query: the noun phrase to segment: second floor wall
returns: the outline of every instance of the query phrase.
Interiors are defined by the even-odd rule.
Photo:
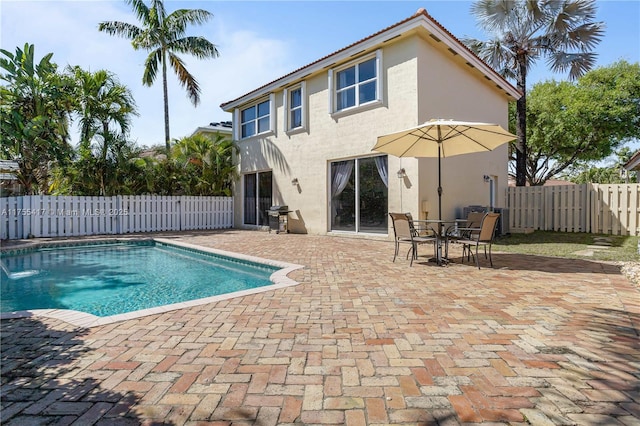
[[[378,136],[411,127],[433,118],[448,118],[460,120],[496,122],[507,128],[508,100],[497,88],[469,73],[465,66],[453,61],[443,52],[432,46],[420,36],[414,35],[374,50],[318,73],[239,107],[234,112],[234,136],[243,154],[241,169],[260,169],[310,158],[320,161],[358,156],[370,152]],[[357,67],[363,63],[370,65],[371,61],[377,62],[375,74],[363,72]],[[359,97],[366,101],[339,110],[339,102],[352,102]],[[358,87],[357,75],[358,71],[370,78]],[[341,87],[350,84],[354,90],[346,95]],[[352,75],[342,75],[346,71],[353,71]],[[370,86],[376,89],[371,93]]]

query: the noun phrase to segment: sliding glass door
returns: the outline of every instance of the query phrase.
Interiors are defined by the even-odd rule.
[[[388,177],[387,156],[377,156],[334,162],[330,165],[331,181],[331,230],[338,231],[373,233],[388,233],[387,221],[388,199]]]
[[[244,198],[243,202],[244,206],[244,225],[269,225],[267,210],[272,206],[272,172],[268,172],[263,172],[247,174],[244,175]]]

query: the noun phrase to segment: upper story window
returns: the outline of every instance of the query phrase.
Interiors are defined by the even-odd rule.
[[[295,86],[284,90],[285,116],[285,127],[287,131],[292,131],[304,129],[306,126],[306,85],[304,81],[299,86]]]
[[[379,49],[374,56],[369,56],[357,62],[349,64],[345,67],[334,70],[330,70],[329,75],[331,91],[331,112],[334,113],[371,104],[382,101],[382,80],[381,73],[382,53]]]
[[[290,125],[292,129],[296,128],[301,127],[302,123],[302,99],[301,88],[297,88],[290,92],[290,112],[289,110]]]
[[[271,116],[270,100],[266,100],[245,109],[241,110],[240,116],[241,126],[241,137],[246,138],[261,133],[263,133],[270,130],[270,114]]]
[[[363,104],[372,101],[376,99],[376,68],[375,66],[376,58],[371,59],[343,70],[336,73],[336,86],[337,110],[341,110]]]

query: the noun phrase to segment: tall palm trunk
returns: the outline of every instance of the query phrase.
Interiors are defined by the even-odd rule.
[[[526,180],[527,155],[526,132],[526,58],[519,56],[518,61],[519,72],[517,78],[517,87],[524,95],[519,98],[516,104],[517,118],[516,137],[517,135],[516,148],[516,186],[526,186]]]
[[[167,54],[163,49],[162,69],[163,83],[164,107],[165,135],[165,145],[167,158],[170,158],[170,139],[169,116],[168,93],[167,78],[167,64],[166,66]]]

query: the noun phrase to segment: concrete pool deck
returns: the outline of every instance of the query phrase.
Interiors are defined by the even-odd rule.
[[[350,238],[230,230],[156,235],[162,238],[305,266],[288,274],[298,285],[90,328],[77,327],[60,320],[38,316],[2,320],[1,417],[2,425],[86,424],[117,425],[291,425],[332,424],[365,425],[407,424],[420,425],[501,424],[522,425],[640,425],[640,290],[620,273],[620,267],[608,263],[495,253],[493,269],[460,262],[460,250],[453,252],[454,263],[442,268],[426,262],[429,248],[421,248],[422,257],[412,267],[402,258],[392,264],[393,242]]]

